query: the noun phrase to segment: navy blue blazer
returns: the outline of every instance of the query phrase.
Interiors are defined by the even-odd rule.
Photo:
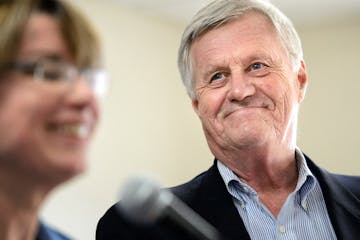
[[[177,196],[221,232],[226,239],[231,240],[250,240],[250,237],[227,189],[216,166],[216,159],[213,166],[187,183],[178,186],[170,189]],[[353,240],[360,239],[360,176],[347,176],[330,173],[314,164],[308,157],[306,157],[307,163],[310,169],[319,181],[324,197],[330,219],[338,239],[349,240]],[[165,218],[160,220],[152,226],[143,226],[135,225],[123,218],[114,204],[99,221],[96,232],[96,240],[103,240],[183,240],[192,238],[183,231],[175,226]]]

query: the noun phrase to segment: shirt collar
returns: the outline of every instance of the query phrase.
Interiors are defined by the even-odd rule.
[[[305,207],[304,204],[308,195],[314,188],[316,183],[316,179],[314,175],[312,173],[310,169],[309,169],[304,156],[299,148],[296,148],[295,153],[295,158],[297,163],[298,173],[298,180],[297,185],[295,189],[295,192],[297,192],[299,197],[299,200],[302,206]]]
[[[298,193],[299,198],[298,200],[301,205],[305,202],[308,195],[315,186],[316,180],[314,176],[308,167],[304,156],[299,148],[295,148],[295,157],[297,165],[298,173],[298,179],[296,187],[294,192]],[[241,181],[233,171],[226,166],[220,161],[217,161],[217,167],[224,182],[226,186],[227,190],[232,196],[241,201],[245,201],[243,194],[252,195],[253,197],[257,197],[257,193],[249,186],[245,183]]]

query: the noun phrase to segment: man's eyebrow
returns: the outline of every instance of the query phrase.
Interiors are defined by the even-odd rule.
[[[252,53],[247,56],[243,56],[238,59],[239,62],[246,63],[252,62],[258,60],[264,60],[270,62],[268,61],[273,61],[272,58],[267,52],[258,51],[253,53]]]
[[[207,65],[206,69],[203,69],[205,70],[201,72],[201,75],[206,77],[211,75],[215,73],[216,72],[222,71],[226,71],[226,69],[228,69],[226,65],[225,64],[221,65],[217,65],[213,64],[208,66]]]

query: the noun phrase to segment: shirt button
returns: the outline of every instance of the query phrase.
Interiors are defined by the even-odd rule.
[[[281,233],[285,233],[286,231],[286,229],[284,225],[280,225],[279,228],[279,232]]]
[[[307,210],[307,202],[305,201],[304,200],[301,204],[304,210]]]

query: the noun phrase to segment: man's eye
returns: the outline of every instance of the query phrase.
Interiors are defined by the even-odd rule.
[[[260,70],[266,66],[262,63],[255,63],[251,65],[250,64],[249,70],[252,71]]]
[[[225,76],[224,75],[223,73],[217,73],[213,75],[211,79],[211,82],[214,81],[221,79]]]

